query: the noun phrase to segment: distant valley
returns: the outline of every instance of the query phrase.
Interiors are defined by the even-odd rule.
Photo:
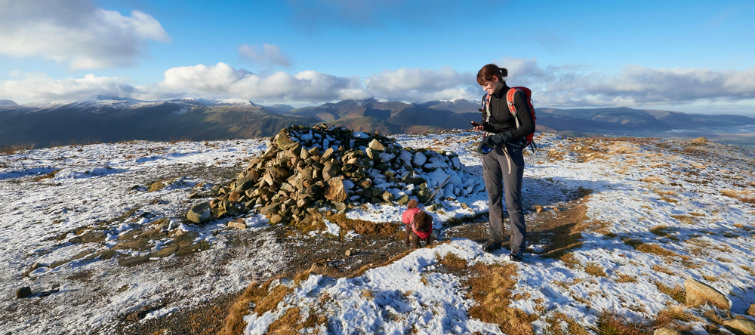
[[[60,145],[137,140],[171,141],[178,140],[212,140],[271,136],[282,128],[294,124],[309,125],[323,122],[360,131],[377,131],[388,134],[403,133],[417,133],[450,129],[467,129],[471,120],[479,120],[478,104],[466,100],[436,101],[421,103],[407,103],[372,99],[350,100],[300,108],[284,105],[260,106],[249,102],[233,103],[191,99],[179,99],[152,102],[108,97],[101,97],[88,101],[40,105],[18,105],[9,100],[0,102],[0,147],[44,147]],[[706,115],[664,111],[622,108],[567,109],[537,108],[537,130],[576,136],[622,136],[690,138],[704,136],[712,140],[751,148],[755,147],[755,118],[735,115]]]

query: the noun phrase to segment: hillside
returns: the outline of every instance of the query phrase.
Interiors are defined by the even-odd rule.
[[[72,103],[34,106],[0,105],[0,147],[45,147],[57,145],[96,143],[103,142],[109,143],[127,140],[151,140],[155,141],[239,139],[273,135],[279,129],[293,124],[308,125],[323,123],[369,132],[376,131],[387,134],[418,133],[455,129],[469,129],[469,121],[481,119],[477,104],[466,100],[432,101],[421,103],[406,103],[394,101],[380,101],[373,98],[360,100],[348,100],[301,108],[284,105],[260,106],[249,103],[214,102],[194,99],[182,99],[151,102],[100,96],[97,100]],[[537,127],[541,131],[574,136],[623,136],[677,138],[694,138],[703,136],[713,141],[755,149],[755,118],[735,115],[703,115],[674,112],[623,108],[557,109],[541,107],[537,109]]]
[[[113,100],[106,98],[102,100],[33,107],[25,106],[0,107],[0,146],[20,146],[43,147],[58,145],[97,143],[103,142],[108,143],[131,140],[169,141],[174,140],[212,140],[268,136],[279,129],[295,123],[310,124],[318,121],[294,116],[283,116],[267,111],[261,107],[248,104],[221,104],[198,100],[172,100],[157,102],[145,102],[133,100]]]
[[[322,230],[303,232],[269,224],[263,216],[250,212],[196,226],[183,219],[188,207],[212,199],[249,164],[249,159],[269,149],[267,139],[167,143],[138,141],[5,152],[0,158],[0,194],[4,202],[0,218],[0,284],[7,298],[0,300],[0,326],[9,334],[88,333],[92,334],[223,333],[263,334],[275,331],[307,333],[530,334],[603,334],[612,329],[630,329],[642,335],[662,326],[694,334],[729,333],[734,316],[754,321],[746,312],[755,302],[755,202],[752,152],[699,139],[694,141],[626,138],[574,138],[542,133],[539,152],[527,154],[523,190],[530,244],[524,263],[508,262],[506,248],[489,255],[480,249],[486,234],[486,204],[484,191],[457,198],[447,197],[427,207],[442,242],[415,250],[404,247],[398,224],[403,207],[394,203],[358,205],[325,222]],[[465,173],[481,179],[480,157],[471,151],[479,135],[466,132],[392,136],[403,147],[432,149],[457,153]],[[689,279],[702,282],[719,291],[728,306],[695,305]]]

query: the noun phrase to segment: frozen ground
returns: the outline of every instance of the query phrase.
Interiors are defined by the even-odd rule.
[[[18,152],[0,156],[0,286],[2,290],[0,330],[12,334],[83,333],[112,334],[120,323],[159,319],[222,295],[242,291],[253,277],[260,282],[273,278],[287,260],[286,250],[259,215],[242,217],[248,225],[242,243],[235,240],[240,232],[226,227],[227,219],[200,227],[183,223],[182,216],[190,205],[204,200],[189,197],[193,192],[205,197],[214,184],[227,182],[246,166],[244,160],[267,149],[265,140],[159,143],[141,142],[64,147]],[[532,316],[531,326],[535,333],[557,333],[549,319],[570,320],[593,332],[602,311],[638,322],[655,320],[661,312],[679,305],[665,288],[681,287],[686,277],[703,281],[723,292],[732,302],[731,314],[742,314],[755,300],[755,227],[753,154],[717,144],[645,139],[584,139],[539,135],[540,151],[526,157],[524,192],[528,220],[562,209],[578,189],[591,194],[584,198],[587,211],[579,244],[559,257],[545,257],[552,243],[542,239],[533,244],[525,263],[515,263],[515,283],[506,306]],[[478,242],[458,237],[444,243],[417,250],[389,264],[375,267],[356,277],[338,279],[314,274],[301,281],[279,279],[270,284],[288,289],[278,305],[260,314],[251,311],[245,318],[244,333],[259,334],[271,330],[296,308],[299,318],[287,326],[304,333],[464,334],[469,333],[494,334],[511,333],[502,326],[472,317],[468,311],[481,303],[470,296],[467,280],[475,274],[448,272],[438,260],[451,253],[471,267],[477,263],[510,265],[504,249],[492,254],[483,253]],[[480,158],[471,151],[476,137],[468,132],[396,137],[401,145],[456,151],[468,172],[480,178]],[[465,198],[447,200],[432,211],[438,229],[448,228],[441,223],[487,211],[484,192]],[[391,224],[400,220],[401,206],[369,205],[347,213],[349,217]],[[190,237],[191,257],[155,256],[181,234]],[[706,308],[684,309],[696,318],[679,322],[692,332],[707,333]],[[163,231],[140,247],[119,247],[120,240],[138,232]],[[23,286],[32,287],[32,297],[16,300],[16,291]],[[338,234],[338,227],[328,224],[329,234]],[[543,206],[542,213],[534,213],[535,206]]]

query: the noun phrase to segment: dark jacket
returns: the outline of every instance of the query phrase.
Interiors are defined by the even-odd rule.
[[[487,109],[483,104],[482,113],[482,122],[485,130],[492,133],[503,133],[510,132],[511,138],[519,138],[534,132],[534,125],[525,94],[519,90],[514,96],[514,102],[517,112],[517,118],[519,119],[520,127],[516,128],[516,122],[513,115],[509,111],[506,101],[506,94],[510,88],[504,82],[503,87],[499,90],[494,92],[490,100],[490,117],[488,120]]]

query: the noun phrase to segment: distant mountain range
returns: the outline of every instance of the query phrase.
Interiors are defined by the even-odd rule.
[[[0,100],[0,147],[19,146],[44,147],[58,145],[121,141],[137,139],[163,141],[178,140],[210,140],[269,136],[292,124],[308,125],[322,122],[345,127],[358,131],[378,131],[384,133],[416,133],[449,129],[468,129],[470,120],[480,120],[479,105],[468,100],[434,101],[422,103],[407,103],[374,99],[348,100],[316,106],[297,108],[286,105],[259,106],[250,102],[230,101],[211,101],[199,99],[182,99],[159,101],[144,101],[112,97],[98,97],[94,100],[36,105],[18,105],[8,100]],[[735,115],[703,115],[676,112],[623,108],[569,109],[537,108],[537,130],[577,135],[641,136],[663,137],[673,132],[687,136],[702,136],[734,132],[743,127],[745,132],[755,128],[755,118]],[[732,134],[738,142],[744,140],[740,135]],[[746,135],[744,141],[751,141]]]

